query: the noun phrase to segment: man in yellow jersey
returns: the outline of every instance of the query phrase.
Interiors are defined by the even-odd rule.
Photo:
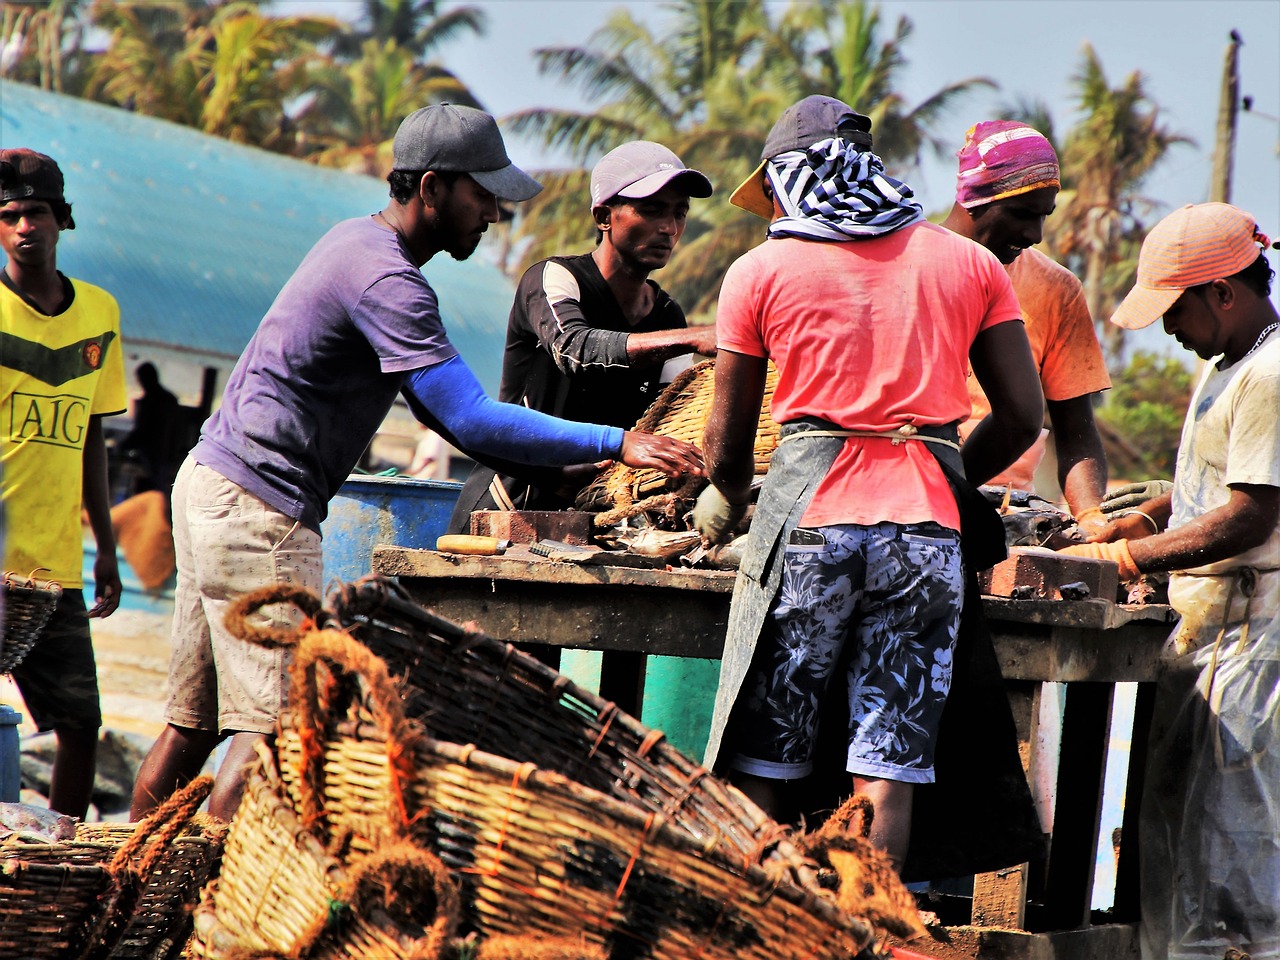
[[[54,730],[57,742],[48,805],[60,813],[83,818],[90,803],[101,710],[88,618],[109,616],[118,606],[121,589],[110,514],[102,417],[122,413],[127,407],[118,304],[105,290],[61,274],[55,264],[60,231],[75,228],[60,169],[54,159],[26,148],[0,150],[0,244],[7,258],[0,280],[0,455],[5,513],[4,568],[26,576],[34,571],[63,585],[61,600],[41,636],[12,675],[39,730]],[[97,545],[94,606],[87,610],[83,594],[82,504],[88,515]]]

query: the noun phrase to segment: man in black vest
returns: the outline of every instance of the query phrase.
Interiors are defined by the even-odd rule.
[[[689,168],[668,148],[650,141],[630,141],[607,153],[591,172],[591,200],[598,245],[591,253],[549,258],[530,267],[522,276],[510,314],[499,399],[567,419],[632,428],[657,395],[665,361],[693,353],[714,354],[715,326],[687,326],[683,309],[648,276],[668,263],[684,231],[691,198],[710,197],[713,187],[705,175]],[[468,479],[450,523],[450,531],[467,533],[472,510],[550,510],[572,508],[577,490],[598,473],[598,464],[574,467],[523,469],[517,478],[478,466]]]

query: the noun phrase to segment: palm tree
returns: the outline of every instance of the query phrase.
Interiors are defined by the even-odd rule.
[[[189,54],[192,35],[207,25],[214,12],[204,0],[97,0],[91,11],[94,26],[109,33],[107,46],[96,65],[85,96],[123,106],[144,114],[191,126],[197,125],[200,113],[199,76]]]
[[[198,124],[204,132],[241,142],[287,151],[292,148],[291,123],[286,116],[286,105],[309,88],[309,71],[316,58],[316,45],[330,36],[338,24],[328,19],[301,17],[276,18],[263,16],[254,3],[239,2],[220,7],[206,30],[193,34],[187,51],[200,77],[198,88],[203,96]]]
[[[60,93],[78,94],[83,87],[91,55],[84,49],[85,25],[82,18],[81,0],[39,0],[39,2],[9,2],[3,4],[3,15],[0,19],[0,77],[29,83]]]
[[[880,9],[861,0],[820,0],[816,3],[795,1],[785,10],[767,45],[767,58],[776,68],[794,75],[797,98],[818,92],[839,98],[871,117],[876,151],[892,168],[907,169],[918,166],[924,146],[941,155],[955,149],[954,136],[940,136],[933,132],[941,118],[964,96],[981,87],[995,88],[993,80],[976,76],[948,84],[912,107],[895,87],[907,62],[903,48],[915,29],[909,18],[900,15],[889,38],[883,37]]]
[[[95,26],[109,31],[109,43],[98,63],[87,94],[150,115],[198,128],[204,132],[282,152],[294,152],[295,131],[285,108],[307,92],[310,72],[318,60],[317,48],[341,30],[339,21],[321,17],[266,17],[252,0],[97,0],[93,9]]]
[[[427,103],[443,101],[466,104],[468,97],[465,86],[449,72],[415,63],[412,53],[390,40],[380,42],[369,38],[363,44],[360,58],[352,63],[328,62],[313,73],[313,99],[296,117],[305,157],[318,164],[384,178],[391,169],[391,145],[398,126],[405,116]]]
[[[354,28],[338,39],[334,50],[339,59],[357,59],[362,56],[366,41],[391,42],[408,51],[416,58],[425,61],[435,49],[467,33],[483,35],[487,26],[487,20],[483,12],[476,8],[467,6],[442,9],[437,0],[361,0],[361,13]]]
[[[1120,87],[1111,88],[1093,47],[1086,45],[1080,70],[1074,77],[1083,118],[1069,131],[1061,155],[1065,188],[1059,196],[1057,215],[1048,222],[1048,244],[1053,254],[1082,278],[1089,310],[1101,329],[1113,367],[1123,367],[1123,332],[1106,321],[1135,277],[1137,253],[1146,230],[1146,221],[1158,204],[1137,192],[1146,178],[1174,145],[1194,143],[1188,137],[1174,132],[1160,122],[1159,108],[1146,94],[1143,75],[1135,70]]]
[[[544,176],[548,188],[524,208],[516,229],[524,264],[565,250],[564,243],[591,235],[585,208],[585,168],[607,150],[626,140],[641,138],[661,141],[718,185],[715,198],[694,203],[681,252],[663,272],[663,282],[692,316],[711,313],[725,268],[763,237],[762,223],[727,204],[730,191],[757,165],[759,152],[772,124],[787,105],[811,93],[829,93],[869,112],[876,121],[877,150],[908,163],[916,162],[924,145],[941,146],[931,131],[937,119],[963,92],[990,82],[977,77],[950,85],[912,108],[895,90],[896,77],[905,63],[902,48],[912,29],[909,21],[900,18],[893,38],[881,39],[879,10],[860,0],[795,0],[773,24],[761,0],[680,0],[662,5],[669,14],[666,31],[658,36],[624,10],[616,12],[585,46],[548,48],[536,52],[541,71],[577,84],[596,109],[586,112],[527,110],[503,119],[515,133],[533,136],[568,155],[571,167]]]

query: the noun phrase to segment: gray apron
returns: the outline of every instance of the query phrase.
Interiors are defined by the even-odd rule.
[[[1003,523],[995,509],[965,477],[958,449],[926,442],[948,479],[960,513],[965,570],[965,597],[955,654],[953,682],[940,723],[935,759],[935,783],[917,785],[914,793],[910,844],[901,875],[906,881],[965,876],[1044,858],[1046,843],[1019,755],[1017,731],[980,599],[975,573],[1006,557]],[[846,438],[817,435],[784,442],[776,449],[757,505],[747,549],[736,580],[710,736],[704,762],[711,769],[726,751],[723,735],[754,655],[760,632],[780,586],[785,546]],[[841,764],[820,764],[807,781],[799,812],[810,822],[819,823],[848,795],[849,782]],[[827,698],[817,750],[819,756],[842,756],[848,705],[840,698]],[[834,429],[827,422],[808,420],[782,426],[783,437]],[[955,441],[955,426],[920,428],[923,435]]]
[[[782,441],[775,450],[753,515],[748,542],[735,582],[718,687],[704,765],[714,770],[722,746],[725,728],[752,661],[762,627],[780,587],[782,572],[781,556],[789,539],[848,437],[826,435],[817,431],[836,431],[840,428],[815,418],[806,418],[781,426]],[[938,458],[951,482],[953,471],[963,478],[963,468],[958,450],[926,441],[924,445]],[[919,428],[919,434],[956,443],[958,434],[954,425]],[[1003,544],[1003,527],[999,535]]]

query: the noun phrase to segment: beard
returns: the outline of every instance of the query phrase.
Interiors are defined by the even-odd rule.
[[[482,234],[472,234],[467,236],[451,238],[445,249],[455,261],[465,261],[476,251],[481,238]]]

